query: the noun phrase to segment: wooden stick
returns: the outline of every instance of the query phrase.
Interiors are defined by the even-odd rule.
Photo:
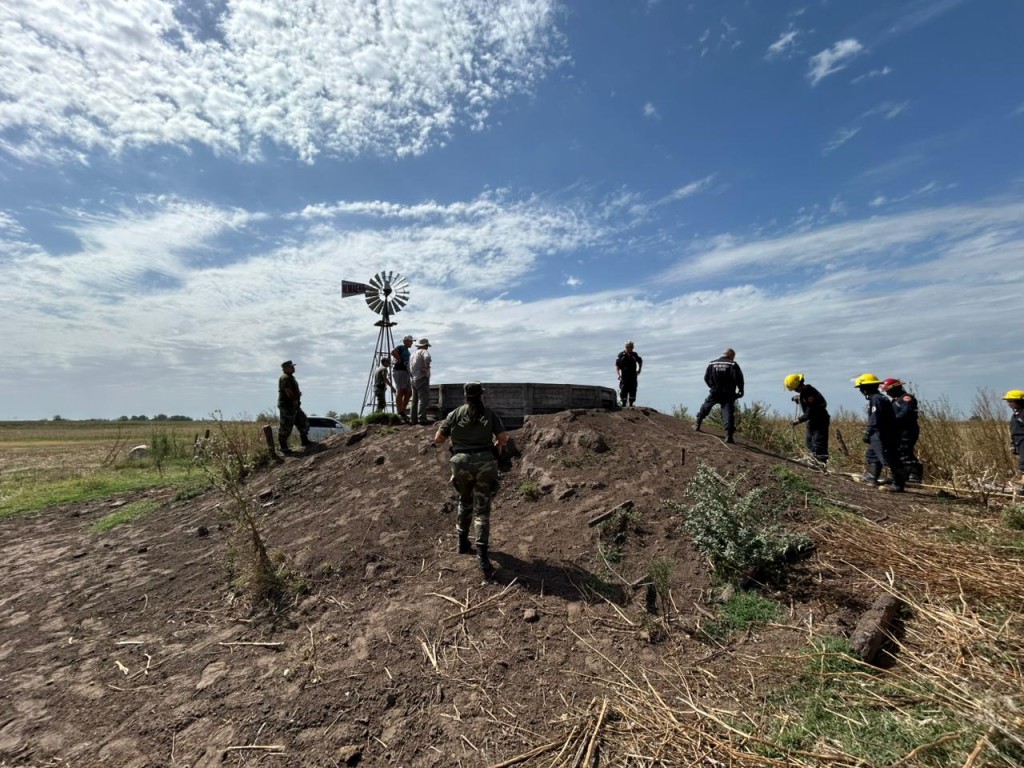
[[[487,604],[505,595],[516,583],[518,579],[514,579],[499,593],[491,596],[475,606],[466,609],[456,614],[452,614],[446,617],[443,621],[448,621],[453,619],[462,618],[478,610]]]
[[[246,646],[269,647],[280,647],[285,644],[281,642],[246,642],[239,641],[235,642],[219,642],[218,645],[223,646]]]
[[[284,752],[286,748],[284,745],[238,745],[234,746],[229,746],[224,748],[224,752],[252,750],[257,751],[280,752]]]
[[[488,768],[506,768],[526,761],[532,758],[552,750],[563,743],[560,741],[554,741],[536,748],[528,752],[516,756],[500,763],[494,764]]]
[[[996,734],[998,730],[996,726],[991,726],[987,732],[977,742],[964,765],[963,768],[971,768],[974,764],[992,738]]]
[[[600,713],[593,733],[591,737],[583,763],[583,765],[588,767],[592,765],[592,754],[597,741],[598,734],[604,718],[608,703],[607,698],[603,699],[602,708]]]
[[[628,500],[615,507],[588,520],[588,526],[592,527],[610,518],[620,511],[627,511],[633,508],[633,500]]]

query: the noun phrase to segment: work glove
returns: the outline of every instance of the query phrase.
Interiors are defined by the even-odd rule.
[[[794,395],[793,397],[792,395],[791,401],[795,403],[798,403],[800,398],[799,395]]]
[[[868,432],[864,432],[862,439],[863,443],[868,444],[870,443],[870,433]]]
[[[801,422],[798,420],[794,420],[791,422],[791,426],[796,426],[800,424]]]

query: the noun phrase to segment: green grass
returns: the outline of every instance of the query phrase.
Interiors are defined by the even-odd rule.
[[[140,500],[126,505],[117,511],[101,518],[90,526],[90,530],[95,533],[102,533],[120,525],[132,522],[139,519],[160,506],[158,502],[150,500]]]
[[[90,475],[63,478],[47,482],[36,481],[19,483],[4,482],[0,494],[0,519],[23,513],[63,504],[91,501],[162,486],[174,485],[187,482],[194,475],[194,471],[187,468],[164,468],[162,473],[154,468],[138,468],[128,469],[101,469]]]
[[[202,451],[194,461],[195,440],[202,442],[209,431],[210,446],[229,438],[248,455],[266,457],[266,450],[259,424],[251,422],[140,422],[60,421],[56,422],[2,422],[0,428],[0,519],[57,505],[92,501],[157,487],[177,487],[180,498],[191,498],[211,487],[201,466],[207,457]],[[150,454],[144,458],[132,460],[126,456],[130,447],[141,444],[150,445]]]
[[[934,745],[920,753],[913,765],[935,768],[961,764],[965,749],[968,753],[976,737],[965,734],[940,743],[940,737],[963,732],[964,725],[951,710],[943,706],[924,683],[895,679],[855,660],[847,641],[834,638],[818,638],[804,658],[803,669],[792,685],[767,699],[764,725],[770,732],[769,738],[785,749],[819,751],[822,744],[831,744],[871,765],[892,765],[921,745]]]
[[[781,619],[784,615],[782,607],[776,602],[754,592],[738,591],[719,608],[720,620],[717,624],[706,628],[709,634],[721,637],[740,632]]]

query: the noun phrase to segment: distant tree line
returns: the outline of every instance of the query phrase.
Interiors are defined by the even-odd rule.
[[[120,422],[131,421],[193,421],[192,417],[181,415],[175,415],[157,414],[151,418],[146,415],[134,415],[130,416],[124,415],[120,416],[115,420]]]

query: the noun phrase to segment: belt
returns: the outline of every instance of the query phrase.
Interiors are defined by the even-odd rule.
[[[492,448],[479,448],[477,449],[458,449],[453,451],[453,454],[471,454],[487,452],[488,453],[492,452]]]

